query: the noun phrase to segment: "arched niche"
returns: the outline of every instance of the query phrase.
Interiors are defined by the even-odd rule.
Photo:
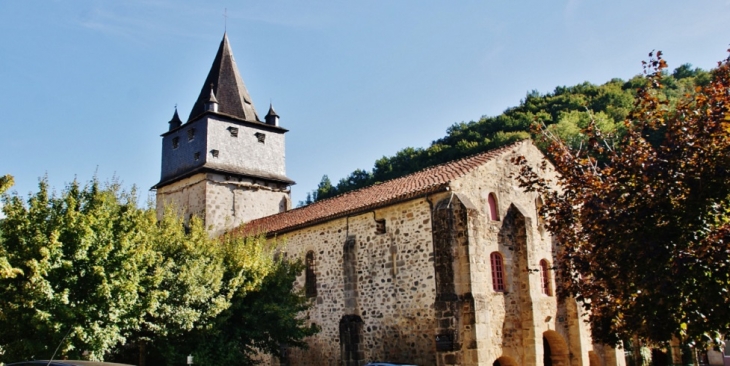
[[[569,366],[570,364],[568,345],[561,335],[555,331],[549,330],[543,333],[543,364],[546,366]]]

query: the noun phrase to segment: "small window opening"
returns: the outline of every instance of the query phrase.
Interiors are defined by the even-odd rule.
[[[549,266],[547,260],[543,259],[540,262],[540,269],[541,285],[542,293],[548,296],[552,296],[551,281],[550,282]]]
[[[197,161],[200,159],[200,152],[196,152],[195,154],[194,152],[194,160]]]
[[[192,128],[188,130],[187,129],[187,133],[188,141],[189,141],[193,140],[195,136],[195,130],[196,129]]]
[[[313,250],[306,253],[305,265],[306,263],[305,274],[305,292],[307,297],[309,298],[317,296],[316,278],[315,269],[315,259]]]
[[[255,135],[260,143],[265,143],[265,139],[266,135],[262,133],[258,132]]]
[[[172,145],[173,149],[177,149],[179,146],[179,137],[174,137],[172,140]]]
[[[543,216],[541,213],[542,208],[544,204],[543,201],[542,197],[538,196],[536,199],[535,203],[536,209],[536,213],[538,228],[542,234],[544,228],[544,224]]]
[[[212,156],[216,158],[219,156],[219,150],[214,149],[210,151]]]
[[[488,201],[490,220],[495,221],[499,221],[499,216],[496,197],[494,193],[490,193],[488,197]]]
[[[238,128],[236,127],[229,127],[228,130],[229,131],[231,136],[234,137],[238,137]]]
[[[493,252],[490,256],[491,261],[492,273],[493,290],[497,292],[504,292],[505,290],[504,272],[503,259],[502,255],[498,252]]]
[[[376,234],[385,234],[386,232],[386,223],[385,219],[380,219],[382,220],[375,220],[376,226]]]

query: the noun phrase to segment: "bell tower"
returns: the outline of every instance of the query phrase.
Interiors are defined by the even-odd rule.
[[[162,160],[160,181],[155,185],[158,217],[162,215],[166,205],[173,205],[187,220],[194,215],[201,216],[214,235],[254,219],[290,210],[290,186],[295,183],[285,175],[285,134],[287,130],[279,126],[279,118],[271,106],[265,122],[260,120],[236,65],[227,36],[225,33],[211,68],[186,123],[182,123],[176,110],[169,124],[169,130],[162,134]]]

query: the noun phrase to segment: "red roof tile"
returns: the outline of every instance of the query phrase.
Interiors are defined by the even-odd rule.
[[[277,234],[355,213],[360,212],[416,197],[425,194],[441,191],[445,189],[451,181],[464,175],[520,143],[516,142],[493,150],[434,166],[405,176],[350,192],[334,197],[313,203],[307,206],[254,220],[235,230],[245,233],[260,233]]]

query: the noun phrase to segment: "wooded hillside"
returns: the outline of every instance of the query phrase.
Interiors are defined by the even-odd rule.
[[[309,193],[306,200],[298,202],[300,206],[398,177],[438,164],[499,147],[530,136],[531,125],[536,122],[545,123],[555,133],[572,144],[579,144],[581,140],[580,129],[588,124],[592,116],[601,130],[621,133],[622,122],[633,108],[637,89],[646,83],[646,79],[640,74],[627,81],[617,78],[598,86],[587,82],[572,86],[560,86],[550,93],[542,94],[535,90],[528,93],[518,106],[509,108],[497,116],[484,116],[477,121],[455,123],[447,129],[446,136],[432,142],[428,148],[405,147],[393,156],[378,159],[370,171],[357,169],[334,184],[325,174],[316,189]],[[665,73],[662,81],[664,97],[668,99],[671,106],[680,96],[710,82],[710,72],[684,64],[670,73]]]

